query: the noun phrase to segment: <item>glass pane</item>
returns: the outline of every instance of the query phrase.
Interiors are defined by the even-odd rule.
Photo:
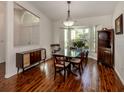
[[[67,47],[68,39],[68,30],[65,29],[64,32],[64,43],[65,47]]]
[[[72,41],[75,40],[86,40],[85,46],[88,47],[89,47],[90,50],[95,52],[96,48],[96,38],[95,34],[96,36],[95,25],[94,27],[90,27],[78,29],[71,29],[71,31],[67,32],[69,31],[65,30],[65,38],[64,36],[65,40],[65,47],[67,47],[69,43],[69,47],[70,46],[72,45]],[[71,38],[71,45],[70,42],[68,42],[69,37],[69,35]]]
[[[96,52],[96,32],[95,27],[96,26],[92,27],[92,34],[91,45],[94,45],[92,46],[91,46],[91,50],[92,52]]]
[[[76,35],[75,32],[75,30],[72,30],[71,33],[71,40],[74,40]]]

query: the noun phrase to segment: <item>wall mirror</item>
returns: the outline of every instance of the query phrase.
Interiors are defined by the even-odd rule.
[[[14,46],[21,46],[34,45],[38,45],[40,40],[40,30],[39,32],[40,28],[40,18],[34,14],[27,10],[21,6],[15,3],[14,4]]]

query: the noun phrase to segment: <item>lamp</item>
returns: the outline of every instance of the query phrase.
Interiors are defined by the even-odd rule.
[[[67,1],[68,7],[67,15],[68,13],[66,21],[63,22],[64,25],[68,27],[69,26],[73,26],[74,25],[74,21],[71,20],[70,15],[70,5],[71,1]]]

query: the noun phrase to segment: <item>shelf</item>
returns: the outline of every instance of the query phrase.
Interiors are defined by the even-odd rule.
[[[111,39],[99,39],[99,41],[111,41]]]

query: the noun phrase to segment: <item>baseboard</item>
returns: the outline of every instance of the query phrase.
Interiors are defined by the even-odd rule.
[[[122,83],[124,86],[124,81],[119,73],[115,67],[114,69],[115,71]]]
[[[92,56],[88,56],[88,57],[93,59],[96,60],[97,60],[97,58]]]
[[[12,72],[14,73],[5,74],[5,78],[9,78],[17,74],[16,72]]]
[[[52,59],[52,56],[51,58],[48,58],[44,61],[48,61]]]

